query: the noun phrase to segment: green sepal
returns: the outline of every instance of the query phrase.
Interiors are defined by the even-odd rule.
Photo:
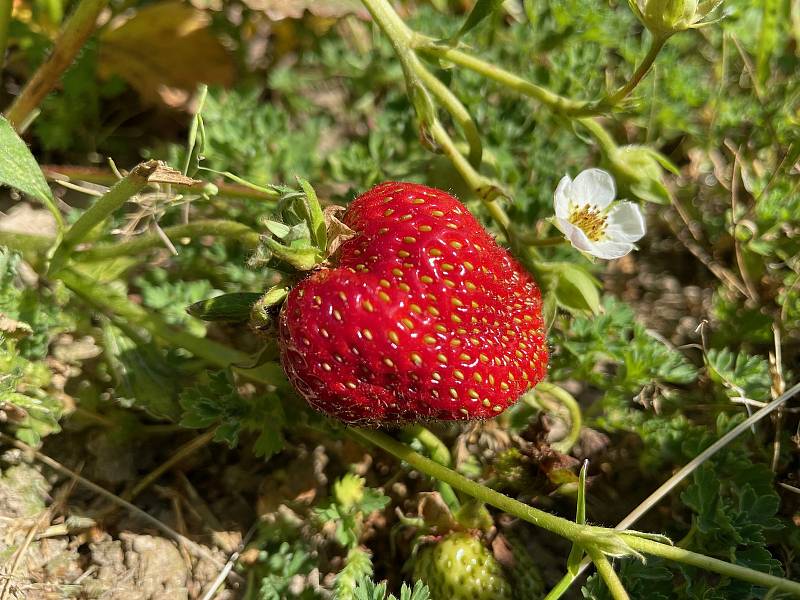
[[[244,292],[242,293],[228,293],[194,303],[186,308],[188,314],[205,321],[242,322],[249,320],[253,305],[261,298],[261,294]]]
[[[274,323],[280,307],[287,296],[291,288],[285,285],[276,285],[268,290],[255,301],[251,307],[249,315],[250,323],[253,328],[262,331],[271,327]]]
[[[327,247],[327,231],[324,216],[317,196],[315,191],[309,182],[303,178],[297,177],[297,180],[304,193],[303,198],[303,206],[306,213],[305,217],[313,240],[318,248],[324,252]]]
[[[582,313],[588,311],[597,315],[600,311],[599,282],[584,268],[576,264],[565,262],[538,262],[535,266],[543,279],[542,283],[547,291],[546,295],[553,294],[558,305],[573,313]]]
[[[263,237],[262,242],[273,257],[287,263],[296,269],[302,271],[307,271],[312,269],[323,260],[323,256],[317,248],[298,246],[287,246],[269,237]]]

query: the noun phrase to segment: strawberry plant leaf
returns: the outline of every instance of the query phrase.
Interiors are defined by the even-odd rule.
[[[473,29],[502,5],[502,0],[477,0],[458,32],[453,37],[449,43],[456,43],[462,37]]]
[[[238,445],[242,432],[257,433],[253,448],[255,454],[267,459],[284,448],[285,442],[283,431],[285,416],[277,395],[268,392],[254,398],[245,398],[239,394],[227,372],[220,371],[209,375],[207,382],[185,390],[181,393],[179,401],[183,411],[180,424],[185,427],[199,429],[217,426],[214,440],[227,443],[231,447]]]
[[[0,183],[14,188],[38,200],[52,213],[60,228],[64,226],[61,214],[57,207],[49,186],[35,159],[25,143],[19,136],[5,117],[0,116]]]

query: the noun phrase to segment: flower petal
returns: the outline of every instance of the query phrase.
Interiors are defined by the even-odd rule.
[[[571,186],[570,193],[570,199],[579,206],[587,204],[593,205],[602,210],[608,206],[613,200],[616,194],[615,185],[614,181],[611,175],[602,169],[592,168],[583,171],[577,175]]]
[[[556,217],[567,219],[569,213],[570,195],[572,180],[569,175],[565,175],[559,182],[554,194],[554,209]]]
[[[625,242],[631,243],[637,241],[643,237],[646,231],[645,221],[641,210],[637,204],[629,202],[618,202],[610,211],[607,217],[607,225],[605,233],[608,239],[612,241]]]
[[[566,219],[556,217],[555,223],[559,229],[563,232],[565,236],[575,248],[582,251],[591,253],[594,246],[594,244],[579,227],[574,225]]]
[[[612,240],[605,240],[594,243],[592,250],[588,251],[587,252],[598,258],[607,260],[616,259],[624,256],[631,252],[635,247],[632,243],[611,241]]]

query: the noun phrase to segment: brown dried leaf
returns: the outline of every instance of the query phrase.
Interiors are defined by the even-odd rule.
[[[0,312],[0,334],[11,339],[21,339],[30,335],[34,332],[28,324],[11,318]]]
[[[243,0],[250,9],[264,12],[269,19],[275,21],[286,19],[301,19],[306,11],[314,16],[324,18],[339,18],[351,14],[355,14],[362,18],[368,18],[368,13],[357,0]]]
[[[160,161],[154,172],[148,176],[148,182],[153,183],[158,183],[178,185],[189,187],[198,186],[204,186],[205,182],[185,176],[179,171]]]
[[[233,82],[235,71],[232,57],[210,30],[211,19],[206,13],[180,2],[163,2],[141,9],[125,22],[104,32],[100,37],[100,57],[98,70],[101,78],[119,75],[139,92],[145,102],[185,108],[198,83],[227,86]]]

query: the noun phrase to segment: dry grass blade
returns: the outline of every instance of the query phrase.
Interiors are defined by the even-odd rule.
[[[675,488],[682,481],[720,450],[756,423],[784,405],[790,399],[800,392],[800,382],[796,384],[780,396],[766,405],[727,433],[688,463],[658,488],[621,521],[614,529],[622,531],[629,528],[635,523]],[[575,575],[573,581],[579,577],[592,562],[587,558],[581,563],[581,567]],[[780,484],[785,488],[785,484]]]
[[[188,551],[197,558],[206,559],[221,569],[226,565],[205,548],[179,533],[138,507],[74,472],[55,460],[24,443],[14,439],[4,433],[0,433],[0,440],[8,444],[31,454],[39,461],[61,474],[74,479],[78,483],[124,508],[138,517],[154,526],[168,537],[185,546]],[[231,571],[227,576],[238,583],[242,583],[243,579],[238,574]]]

